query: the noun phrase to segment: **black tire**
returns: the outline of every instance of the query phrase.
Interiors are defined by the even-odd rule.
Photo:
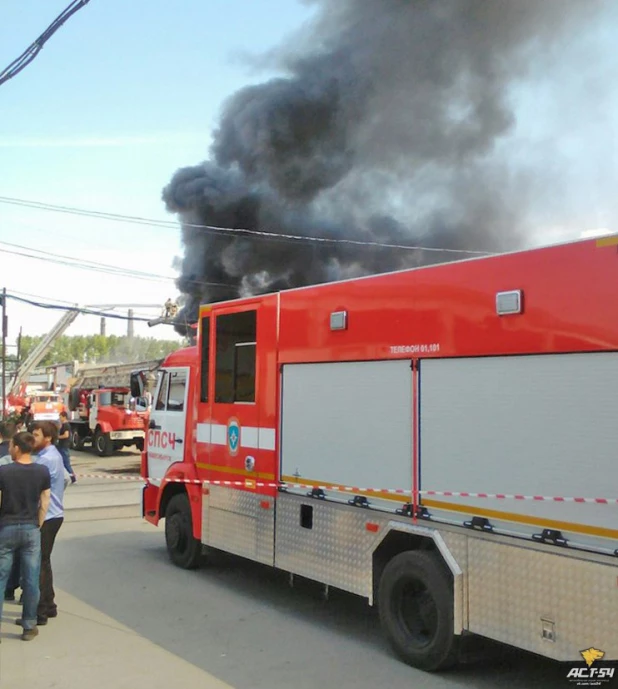
[[[83,440],[80,435],[78,430],[75,429],[71,431],[70,442],[71,449],[76,450],[81,450],[83,447]]]
[[[417,551],[407,551],[397,555],[387,563],[379,583],[378,600],[380,619],[384,632],[395,652],[408,664],[427,671],[445,670],[456,663],[459,637],[454,634],[453,588],[450,575],[437,557],[427,552]]]
[[[113,444],[108,434],[104,433],[99,429],[96,430],[93,441],[93,446],[97,454],[102,457],[111,455],[113,452]]]
[[[190,506],[186,494],[179,494],[172,497],[165,512],[165,536],[168,553],[171,561],[177,566],[184,569],[194,569],[199,566],[201,558],[201,542],[193,537],[192,520]]]

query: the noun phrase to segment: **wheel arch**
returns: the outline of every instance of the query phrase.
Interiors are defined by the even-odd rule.
[[[385,530],[383,537],[377,544],[373,552],[372,561],[373,595],[370,603],[374,604],[381,576],[388,562],[394,557],[402,552],[419,550],[432,552],[452,578],[453,588],[453,602],[454,634],[461,634],[465,627],[465,615],[464,574],[462,568],[438,530],[422,526],[397,522],[391,522]]]
[[[202,524],[201,521],[201,491],[200,486],[182,483],[177,483],[173,481],[173,476],[168,476],[172,481],[165,481],[166,485],[161,491],[157,513],[159,519],[163,519],[167,508],[171,500],[175,495],[182,494],[186,494],[191,510],[193,534],[196,539],[201,539]]]

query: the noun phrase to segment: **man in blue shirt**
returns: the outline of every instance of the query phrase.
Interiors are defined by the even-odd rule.
[[[46,625],[48,617],[57,617],[57,607],[55,603],[55,593],[53,585],[53,574],[51,564],[51,556],[56,536],[63,522],[64,514],[63,508],[64,486],[64,466],[62,457],[55,446],[57,438],[57,427],[53,422],[47,421],[34,422],[32,432],[35,442],[36,462],[47,467],[51,478],[51,497],[49,507],[41,531],[40,599],[37,614],[37,625]]]

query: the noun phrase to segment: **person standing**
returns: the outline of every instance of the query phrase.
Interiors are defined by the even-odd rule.
[[[33,435],[35,443],[36,463],[47,467],[51,478],[51,495],[50,504],[41,531],[40,597],[37,614],[37,624],[46,625],[48,618],[57,616],[57,607],[55,603],[55,593],[53,585],[53,575],[51,563],[51,555],[57,534],[63,522],[64,514],[63,508],[64,488],[64,467],[62,458],[55,445],[57,438],[57,427],[52,421],[38,421],[33,424]]]
[[[41,538],[40,527],[44,522],[50,501],[50,491],[51,481],[50,474],[46,467],[33,463],[31,455],[34,445],[34,438],[30,433],[20,432],[13,437],[10,444],[10,453],[13,464],[0,467],[0,591],[4,591],[9,577],[16,554],[19,554],[23,589],[22,640],[27,641],[34,639],[38,635],[37,622],[37,611],[39,600],[39,589],[41,554]],[[3,597],[0,596],[0,622],[2,618]]]
[[[68,422],[68,414],[64,411],[60,413],[60,427],[58,433],[58,449],[63,460],[64,467],[71,477],[71,483],[75,483],[76,478],[70,462],[70,446],[71,428]]]
[[[7,422],[2,422],[0,425],[0,466],[6,464],[11,464],[12,462],[9,451],[10,442],[16,431],[15,423]]]
[[[12,464],[13,461],[9,452],[10,443],[17,430],[15,424],[11,422],[4,422],[0,424],[0,466]],[[15,600],[15,591],[19,586],[20,577],[19,554],[17,551],[13,560],[13,564],[4,592],[4,600],[11,601]]]

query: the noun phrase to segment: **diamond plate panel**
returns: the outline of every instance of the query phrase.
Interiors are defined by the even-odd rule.
[[[372,588],[372,544],[375,540],[375,533],[368,532],[365,528],[366,521],[379,522],[381,517],[364,509],[281,494],[277,500],[275,567],[369,598]],[[311,529],[301,527],[301,504],[313,508],[313,525]]]
[[[201,525],[201,540],[202,544],[206,544],[208,537],[208,518],[210,503],[210,489],[203,487],[202,490],[202,502]]]
[[[469,537],[468,546],[469,629],[473,632],[558,660],[582,660],[578,651],[593,646],[606,652],[605,660],[618,659],[618,636],[617,632],[618,606],[618,565],[583,560],[568,556],[497,543]],[[542,619],[554,622],[555,642],[541,638]]]
[[[257,528],[256,560],[267,565],[274,566],[275,528],[275,501],[271,498],[259,496],[259,503],[257,511]],[[268,508],[264,507],[268,503]]]
[[[468,536],[442,529],[438,529],[440,534],[452,556],[459,566],[462,572],[462,576],[457,584],[457,588],[455,598],[455,618],[456,632],[467,630],[469,626],[469,618],[468,614],[469,608],[468,583]]]
[[[208,517],[208,536],[207,545],[240,556],[255,560],[257,555],[256,540],[256,518],[215,508],[211,508]]]
[[[204,495],[202,514],[202,537],[205,544],[218,549],[271,565],[273,564],[274,537],[274,519],[275,513],[272,499],[257,494],[219,486],[210,486],[208,495]],[[261,506],[262,502],[270,504],[268,510]]]
[[[210,487],[210,508],[224,510],[246,515],[255,518],[257,513],[257,500],[258,496],[254,493],[223,486],[216,486],[214,485]]]

